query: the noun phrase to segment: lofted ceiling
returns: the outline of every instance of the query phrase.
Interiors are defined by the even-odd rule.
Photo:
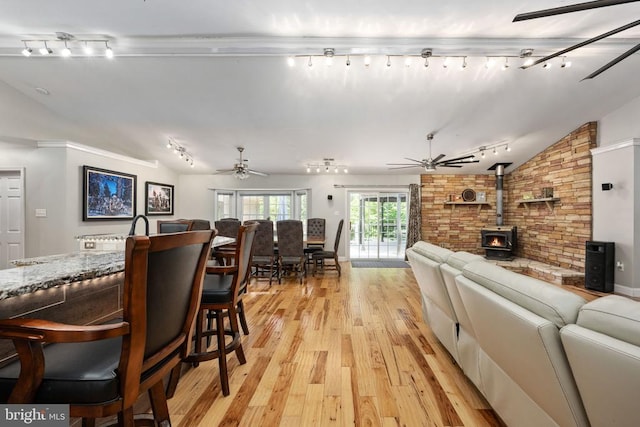
[[[444,173],[485,173],[494,162],[512,162],[517,166],[584,123],[597,120],[640,95],[637,74],[640,69],[640,57],[637,53],[594,79],[580,80],[640,41],[639,27],[566,54],[573,66],[562,68],[558,57],[549,71],[539,66],[520,70],[520,50],[533,48],[534,56],[544,56],[640,18],[640,2],[514,23],[515,14],[574,3],[567,1],[467,1],[428,2],[416,0],[359,2],[339,0],[236,0],[232,2],[217,0],[113,0],[106,2],[81,0],[35,1],[0,0],[0,141],[24,143],[45,140],[67,140],[146,160],[155,160],[181,173],[207,174],[232,167],[239,157],[236,147],[241,145],[252,169],[273,174],[305,174],[306,165],[330,158],[360,174],[421,173],[421,168],[389,170],[387,163],[403,163],[408,158],[423,159],[429,156],[426,134],[433,133],[432,154],[449,158],[474,153],[482,146],[489,147],[485,160],[456,169],[437,169]],[[20,55],[26,39],[35,51],[41,44],[34,40],[55,39],[58,31],[76,37],[69,42],[75,53],[69,58]],[[80,56],[78,40],[104,40],[116,52],[113,59]],[[193,169],[164,147],[170,138],[182,146],[195,160]],[[334,65],[324,65],[323,49],[334,48]],[[428,68],[420,54],[424,48],[433,49]],[[63,44],[54,40],[48,44],[57,53]],[[365,67],[363,54],[372,54],[372,65]],[[497,66],[486,68],[487,57],[495,58]],[[294,67],[287,65],[287,57],[294,56]],[[499,155],[493,156],[490,148],[497,145]],[[507,56],[510,68],[500,70]],[[445,56],[449,56],[450,66],[443,68]],[[468,66],[460,71],[463,56]],[[352,66],[345,66],[347,54]]]

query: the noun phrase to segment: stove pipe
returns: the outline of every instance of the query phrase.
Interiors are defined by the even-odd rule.
[[[497,165],[495,169],[496,181],[496,225],[500,226],[503,225],[503,192],[504,170],[504,165]]]

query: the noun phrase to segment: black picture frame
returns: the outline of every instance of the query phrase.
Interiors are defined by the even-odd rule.
[[[132,220],[136,214],[136,201],[137,179],[135,175],[83,165],[83,196],[82,209],[83,221],[122,220]]]
[[[147,181],[145,187],[145,215],[150,216],[169,216],[174,214],[174,187],[173,185]]]

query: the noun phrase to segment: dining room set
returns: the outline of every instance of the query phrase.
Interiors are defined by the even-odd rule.
[[[249,329],[242,298],[252,280],[277,280],[280,284],[291,277],[301,284],[310,267],[313,275],[333,268],[340,276],[340,267],[337,254],[343,223],[339,223],[333,250],[325,250],[325,219],[311,218],[305,224],[298,220],[250,220],[224,219],[216,221],[212,229],[208,220],[181,219],[157,221],[157,234],[149,234],[148,222],[145,217],[145,235],[137,235],[134,219],[124,250],[124,275],[118,276],[122,282],[122,315],[105,323],[86,325],[71,325],[52,320],[21,318],[0,320],[1,338],[13,340],[17,355],[13,361],[0,368],[0,402],[21,405],[68,406],[68,417],[82,419],[82,425],[93,426],[98,418],[117,417],[117,425],[135,425],[141,416],[158,425],[171,425],[167,399],[173,397],[184,369],[189,365],[193,369],[206,361],[218,359],[221,392],[225,396],[230,394],[227,355],[234,352],[240,364],[247,363],[240,334],[249,335]],[[141,394],[147,394],[151,410],[134,416],[134,406]]]

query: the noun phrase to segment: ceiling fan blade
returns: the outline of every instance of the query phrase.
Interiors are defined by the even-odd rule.
[[[640,20],[638,20],[633,22],[617,28],[569,47],[557,52],[539,59],[534,62],[530,65],[524,66],[519,67],[525,69],[547,61],[561,55],[584,46],[603,39],[610,36],[634,27],[640,25]]]
[[[445,154],[441,154],[439,155],[431,161],[434,163],[437,163],[438,161],[444,157],[445,157]]]
[[[574,12],[622,4],[640,1],[638,0],[597,0],[593,1],[578,3],[571,5],[564,6],[519,14],[514,17],[513,22],[539,18]]]
[[[408,165],[398,166],[387,168],[390,169],[404,169],[411,168],[422,167],[422,165],[417,164],[415,165]],[[387,164],[390,165],[394,165],[392,164]]]
[[[245,169],[248,173],[261,176],[268,176],[268,174],[261,172],[249,169]]]
[[[216,174],[218,174],[234,172],[234,169],[225,169],[221,170],[216,170]]]
[[[625,59],[629,56],[640,50],[640,44],[639,44],[617,57],[597,70],[581,80],[591,79],[597,76],[608,69]]]
[[[405,156],[405,159],[411,161],[421,164],[425,162],[424,160],[418,160],[410,158],[406,158]]]
[[[420,162],[416,164],[406,163],[386,163],[386,165],[391,166],[413,166],[418,167],[422,165],[422,162]]]
[[[443,165],[447,166],[450,165],[462,165],[475,163],[479,163],[479,160],[473,160],[469,161],[463,161],[445,162],[439,163],[438,166]]]
[[[438,167],[445,167],[458,168],[462,168],[462,166],[457,164],[439,164]]]
[[[471,159],[473,159],[476,157],[473,155],[465,155],[467,156],[462,156],[455,158],[445,160],[441,163],[448,163],[460,161],[467,161]]]

